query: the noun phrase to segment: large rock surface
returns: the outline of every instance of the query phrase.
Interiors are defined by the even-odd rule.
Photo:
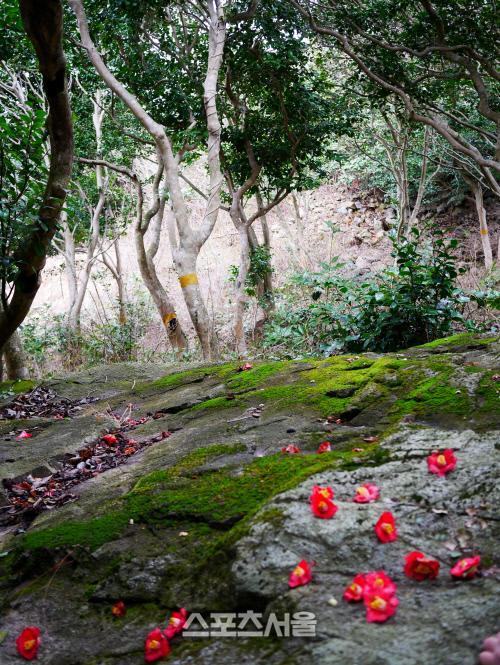
[[[82,398],[91,390],[99,399],[71,420],[30,419],[19,423],[0,421],[0,477],[9,479],[55,471],[64,454],[73,453],[118,424],[110,413],[121,414],[132,404],[133,418],[157,414],[129,434],[138,440],[168,429],[174,434],[131,457],[127,462],[73,488],[79,500],[40,514],[32,523],[9,525],[0,534],[0,663],[10,665],[19,662],[13,639],[25,625],[39,625],[44,637],[38,660],[43,665],[130,665],[143,662],[143,637],[179,605],[206,615],[211,612],[312,612],[317,618],[316,637],[262,638],[176,638],[169,658],[171,663],[252,664],[328,663],[350,665],[473,665],[484,636],[500,629],[500,531],[498,342],[461,336],[398,354],[259,364],[247,372],[238,372],[235,364],[193,368],[182,373],[155,366],[120,365],[51,381],[59,395]],[[400,603],[397,614],[383,625],[367,624],[362,606],[341,601],[342,592],[356,573],[383,569],[396,581]],[[415,583],[402,574],[405,553],[421,549],[441,562],[441,573],[436,582]],[[339,510],[332,520],[318,520],[311,513],[307,501],[313,484],[332,485]],[[457,452],[458,468],[444,479],[428,474],[426,462],[428,453],[449,446]],[[448,570],[458,558],[481,553],[484,573],[472,581],[454,582]],[[400,535],[395,543],[379,544],[372,527],[384,509],[395,514]],[[315,562],[312,583],[290,591],[287,582],[290,571],[302,557]],[[374,481],[381,489],[380,501],[365,506],[351,502],[357,485]],[[110,608],[117,599],[124,599],[129,613],[122,619],[113,619]],[[21,427],[35,432],[32,439],[18,442],[10,432]],[[279,450],[291,442],[301,448],[301,455],[283,455]],[[317,444],[326,439],[332,443],[332,453],[316,455]]]

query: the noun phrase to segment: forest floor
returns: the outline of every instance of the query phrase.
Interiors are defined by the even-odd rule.
[[[259,363],[242,372],[236,363],[183,369],[132,363],[97,368],[44,382],[42,391],[20,398],[36,386],[28,383],[2,385],[0,409],[0,561],[0,663],[10,665],[19,662],[13,640],[26,625],[38,626],[43,634],[37,661],[44,665],[130,665],[143,662],[144,639],[151,629],[164,626],[171,611],[181,607],[202,615],[213,629],[215,613],[256,613],[265,627],[273,614],[282,622],[286,614],[312,613],[317,621],[315,635],[247,636],[254,624],[247,625],[238,637],[224,636],[214,628],[210,637],[174,637],[169,663],[293,665],[325,663],[352,665],[473,665],[484,637],[500,628],[499,408],[499,340],[460,335],[395,354],[363,354],[314,360]],[[364,605],[344,601],[341,596],[356,574],[384,570],[396,583],[399,602],[395,615],[381,624],[366,622]],[[438,579],[418,582],[403,575],[404,556],[417,549],[441,563]],[[338,511],[331,519],[317,519],[310,509],[309,498],[314,485],[332,486]],[[456,453],[457,467],[443,478],[429,473],[426,458],[435,451],[450,448]],[[455,580],[448,571],[460,558],[481,555],[480,571],[473,579]],[[394,514],[398,532],[395,542],[380,543],[373,528],[382,512]],[[312,564],[312,581],[289,589],[289,574],[303,558]],[[357,487],[368,481],[380,487],[380,499],[366,505],[353,502]],[[117,600],[125,603],[126,616],[113,616],[112,609]],[[319,444],[328,440],[332,451],[317,454]],[[295,445],[301,452],[281,452]]]

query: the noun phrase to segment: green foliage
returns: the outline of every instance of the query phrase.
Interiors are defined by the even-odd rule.
[[[39,224],[38,210],[45,186],[46,170],[44,159],[46,149],[45,140],[45,112],[37,107],[34,101],[28,98],[21,106],[13,97],[2,97],[3,105],[0,117],[0,274],[3,286],[12,281],[17,271],[16,253],[29,236],[34,226]],[[0,82],[5,77],[0,72]]]
[[[52,369],[50,362],[57,358],[67,368],[71,369],[80,365],[91,366],[96,364],[138,360],[142,353],[141,344],[145,327],[150,320],[151,314],[149,302],[138,300],[131,304],[126,304],[126,322],[120,322],[118,309],[111,308],[107,313],[107,318],[98,318],[89,321],[76,330],[69,326],[64,315],[52,315],[48,308],[31,316],[21,329],[22,343],[33,371],[39,375],[44,374]]]
[[[263,245],[259,245],[251,250],[250,255],[250,264],[246,280],[245,291],[248,296],[256,296],[258,287],[268,274],[272,274],[273,270],[271,263],[271,253],[269,248]],[[235,265],[229,266],[229,283],[236,283],[239,273],[239,268]]]
[[[426,342],[447,335],[455,322],[467,325],[462,315],[463,307],[470,299],[456,285],[457,275],[464,269],[458,269],[453,251],[457,241],[446,242],[437,231],[426,239],[415,229],[412,240],[397,242],[393,236],[395,267],[383,270],[374,280],[362,282],[346,279],[339,274],[340,265],[336,259],[329,263],[321,264],[321,271],[303,273],[294,277],[294,286],[309,296],[300,307],[291,307],[289,303],[278,308],[265,333],[265,345],[289,356],[319,353],[330,354],[340,349],[351,350],[391,351]]]

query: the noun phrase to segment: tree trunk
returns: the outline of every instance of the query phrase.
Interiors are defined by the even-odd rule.
[[[68,289],[68,319],[71,317],[71,313],[75,305],[78,290],[77,281],[76,256],[74,236],[69,226],[67,219],[67,213],[64,209],[61,214],[61,220],[63,240],[63,253],[65,264],[65,269],[66,281]]]
[[[117,284],[119,312],[119,319],[120,325],[125,325],[127,321],[127,316],[126,307],[127,297],[124,277],[121,251],[120,238],[117,237],[114,244],[116,264],[116,273],[115,280]]]
[[[307,243],[305,239],[304,224],[307,221],[309,213],[309,194],[307,193],[302,195],[302,206],[297,193],[293,192],[291,195],[294,209],[296,223],[295,225],[299,251],[302,258],[301,262],[304,269],[311,270],[314,262],[307,249]]]
[[[179,277],[179,281],[190,317],[201,345],[203,356],[206,360],[214,360],[219,356],[217,341],[202,295],[196,271],[196,262],[198,254],[197,249],[184,246],[176,249],[173,254],[174,262]]]
[[[196,260],[201,249],[213,230],[220,207],[220,195],[223,179],[220,167],[220,141],[221,127],[216,106],[218,77],[223,58],[226,30],[222,1],[217,0],[207,3],[209,53],[204,88],[204,102],[208,133],[208,165],[210,180],[208,200],[203,221],[199,228],[195,230],[190,227],[188,210],[181,189],[179,175],[179,163],[183,154],[174,154],[171,140],[164,127],[153,119],[138,101],[108,69],[91,39],[82,0],[68,0],[76,16],[81,38],[89,58],[105,83],[122,101],[141,123],[155,141],[159,159],[165,170],[165,180],[169,191],[179,238],[178,246],[171,244],[175,264],[189,313],[200,340],[204,355],[209,360],[217,356],[217,350],[212,343],[216,337],[212,334],[207,311],[202,298],[196,273]]]
[[[17,331],[16,331],[4,345],[3,350],[7,379],[12,380],[20,379],[21,380],[29,379],[29,372],[26,363],[26,358],[22,346],[21,338]]]
[[[488,230],[486,210],[484,206],[483,192],[481,184],[471,177],[465,176],[464,177],[474,195],[479,224],[479,232],[484,255],[484,263],[487,270],[491,269],[493,265],[493,254]]]
[[[23,24],[29,39],[34,46],[43,80],[44,91],[48,101],[49,111],[47,121],[50,143],[50,167],[46,186],[39,212],[39,220],[17,258],[18,271],[13,284],[13,293],[9,303],[3,302],[4,309],[0,314],[0,350],[27,315],[41,283],[41,273],[46,261],[46,256],[57,228],[61,211],[66,195],[66,189],[71,173],[73,158],[73,135],[71,111],[66,84],[66,63],[62,46],[63,28],[63,12],[60,0],[20,0],[20,7]]]
[[[119,311],[119,321],[120,325],[126,324],[127,320],[126,304],[127,300],[121,253],[120,239],[118,236],[113,243],[115,255],[115,265],[105,251],[102,255],[102,260],[110,272],[117,285],[117,295]]]
[[[145,245],[144,236],[151,220],[154,216],[162,214],[164,209],[161,205],[158,190],[163,168],[160,164],[153,185],[153,205],[143,218],[142,211],[142,189],[138,189],[139,198],[138,213],[134,229],[135,244],[138,263],[142,279],[154,302],[173,348],[180,353],[187,347],[187,340],[181,327],[173,304],[158,277],[153,259],[146,249]]]
[[[244,319],[245,307],[248,301],[248,297],[245,290],[247,277],[250,264],[250,246],[248,230],[247,226],[242,222],[233,220],[239,233],[240,249],[240,253],[238,271],[238,276],[236,284],[236,296],[234,316],[234,333],[236,350],[240,356],[244,356],[247,352],[247,347],[244,329]]]

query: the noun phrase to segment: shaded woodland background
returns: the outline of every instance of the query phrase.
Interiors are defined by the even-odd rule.
[[[0,326],[5,378],[41,376],[63,369],[122,360],[211,360],[235,356],[296,357],[366,350],[395,350],[463,330],[498,330],[499,156],[498,18],[494,2],[410,2],[367,0],[359,3],[290,1],[262,2],[132,1],[7,2],[1,7],[0,220],[2,303]]]

